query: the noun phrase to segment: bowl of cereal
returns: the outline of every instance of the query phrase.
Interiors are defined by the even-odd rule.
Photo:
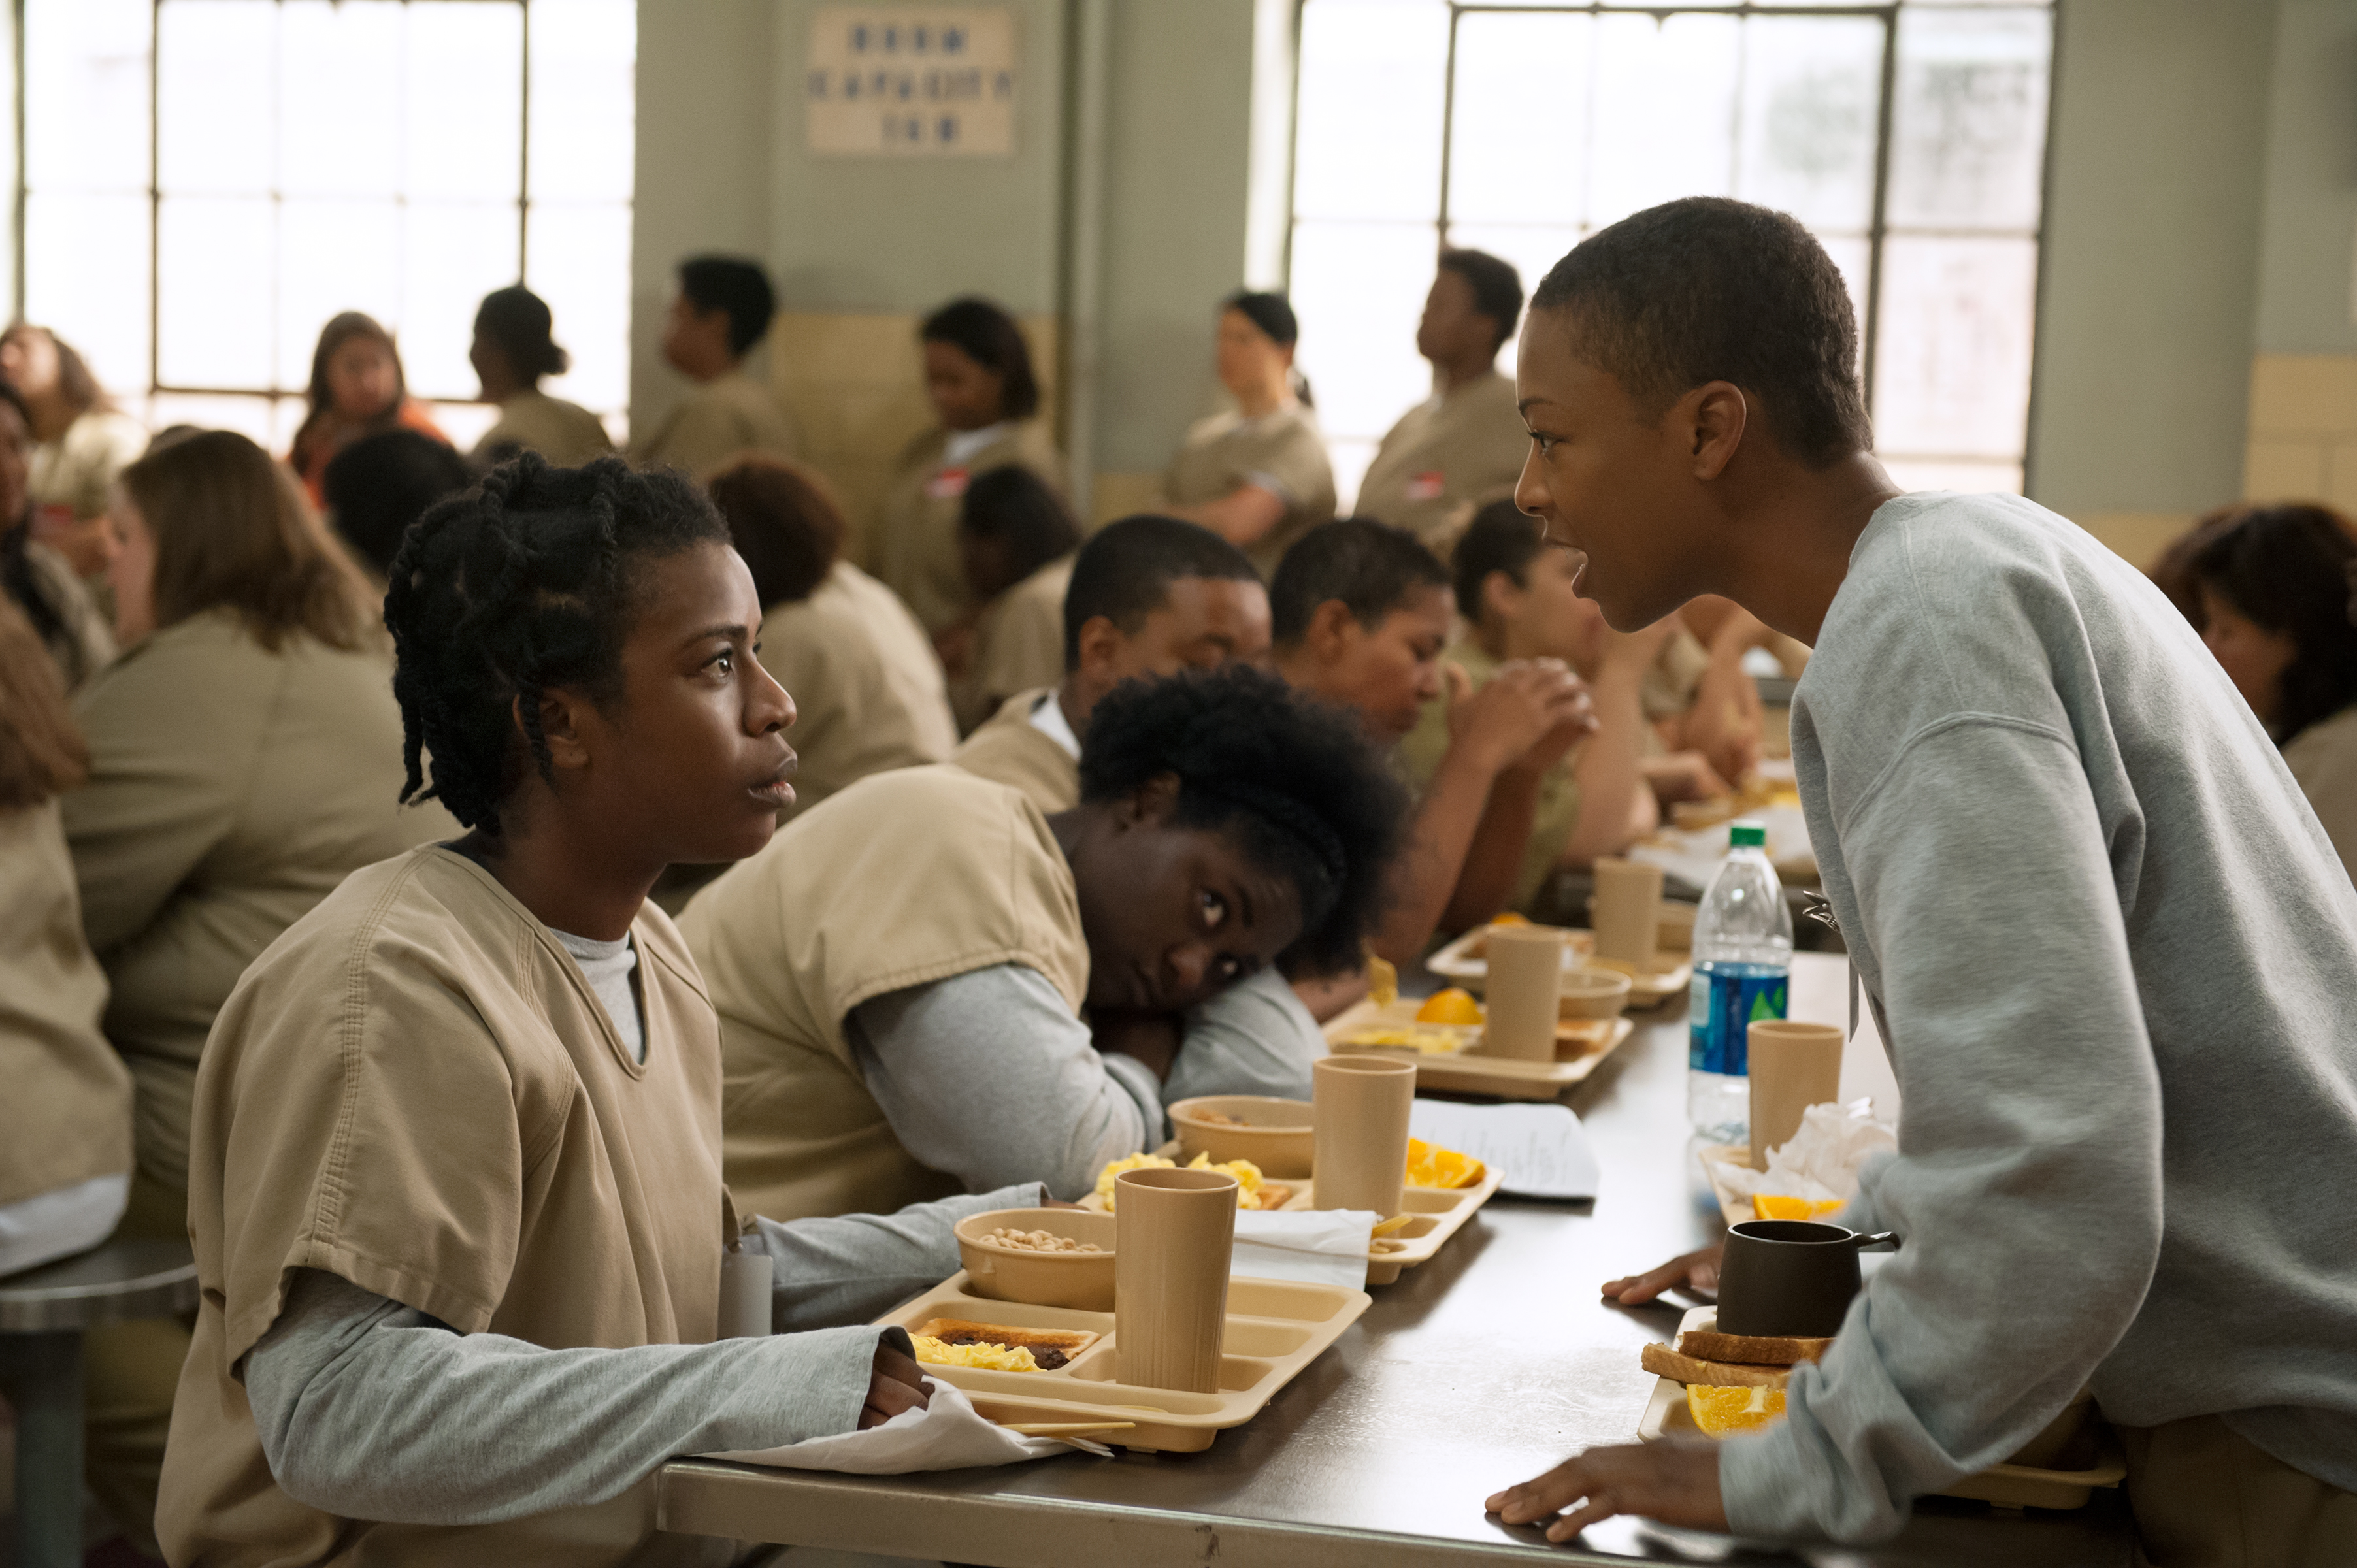
[[[1267,1176],[1283,1179],[1310,1176],[1314,1146],[1313,1107],[1309,1101],[1247,1095],[1221,1095],[1184,1099],[1168,1107],[1168,1116],[1184,1160],[1205,1154],[1212,1163],[1248,1159]]]
[[[992,1299],[1097,1312],[1114,1311],[1116,1221],[1114,1215],[1076,1208],[1017,1208],[983,1212],[959,1220],[954,1230],[969,1287],[975,1295]]]

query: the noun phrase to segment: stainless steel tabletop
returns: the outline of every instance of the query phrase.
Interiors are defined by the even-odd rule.
[[[196,1265],[186,1240],[117,1239],[80,1254],[0,1278],[0,1333],[28,1333],[75,1330],[108,1321],[167,1316],[194,1309],[199,1298]]]
[[[1755,1560],[1725,1541],[1618,1519],[1587,1531],[1578,1546],[1548,1547],[1535,1529],[1506,1527],[1482,1511],[1483,1498],[1593,1444],[1630,1441],[1654,1380],[1637,1365],[1642,1345],[1674,1334],[1677,1308],[1620,1309],[1600,1304],[1597,1284],[1715,1238],[1721,1227],[1685,1134],[1684,1013],[1676,1005],[1641,1017],[1639,1030],[1568,1101],[1580,1112],[1603,1168],[1602,1192],[1591,1207],[1496,1198],[1433,1261],[1373,1291],[1374,1306],[1253,1421],[1195,1455],[1066,1456],[1018,1466],[891,1478],[778,1472],[692,1460],[668,1466],[662,1479],[661,1524],[670,1530],[1021,1568],[1117,1563],[1124,1568],[1218,1563],[1223,1568],[1382,1568],[1382,1564]],[[1900,1540],[1878,1550],[1803,1549],[1797,1556],[1822,1568],[2000,1563],[2086,1568],[2131,1561],[2125,1512],[2115,1493],[2101,1492],[2084,1511],[2011,1513],[1975,1503],[1927,1500]],[[1794,1014],[1838,1022],[1846,1009],[1840,958],[1797,955]],[[1878,1063],[1866,1062],[1845,1080],[1874,1082]]]

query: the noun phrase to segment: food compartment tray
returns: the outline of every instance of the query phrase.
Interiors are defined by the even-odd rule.
[[[1117,1380],[1115,1315],[988,1299],[971,1294],[963,1271],[876,1320],[912,1330],[933,1317],[948,1317],[1022,1328],[1091,1331],[1101,1337],[1065,1367],[1050,1371],[1017,1372],[926,1364],[925,1374],[959,1387],[987,1419],[999,1422],[1133,1422],[1134,1428],[1100,1434],[1101,1442],[1143,1451],[1195,1452],[1209,1447],[1219,1431],[1243,1423],[1343,1333],[1372,1304],[1364,1291],[1293,1282],[1235,1278],[1230,1283],[1219,1389],[1209,1393],[1123,1385]]]
[[[2085,1506],[2094,1487],[2116,1486],[2126,1476],[2126,1466],[2115,1437],[2105,1428],[2098,1438],[2096,1464],[2083,1470],[2059,1470],[2004,1463],[1959,1480],[1935,1495],[1986,1501],[2009,1508],[2035,1507],[2066,1511]],[[1668,1378],[1658,1378],[1636,1434],[1641,1442],[1700,1435],[1686,1402],[1684,1386]],[[1717,1307],[1689,1309],[1681,1322],[1679,1332],[1715,1325]]]
[[[1374,1239],[1369,1253],[1366,1283],[1371,1285],[1394,1283],[1403,1270],[1428,1261],[1502,1185],[1502,1170],[1489,1164],[1482,1181],[1466,1188],[1406,1187],[1403,1194],[1403,1212],[1411,1217],[1407,1225],[1392,1235]],[[1291,1196],[1275,1212],[1316,1209],[1314,1178],[1294,1177],[1272,1184],[1287,1187]],[[1153,1152],[1160,1157],[1180,1160],[1181,1148],[1175,1139]],[[1092,1192],[1080,1205],[1103,1213],[1110,1210],[1102,1197]],[[1010,1321],[1013,1326],[1031,1326]]]
[[[1634,1032],[1634,1022],[1624,1016],[1607,1021],[1609,1025],[1600,1047],[1576,1037],[1558,1037],[1557,1058],[1550,1063],[1469,1053],[1443,1055],[1408,1052],[1400,1047],[1350,1044],[1348,1036],[1361,1029],[1412,1026],[1418,1002],[1405,998],[1383,1006],[1367,998],[1337,1015],[1323,1027],[1329,1047],[1340,1052],[1398,1052],[1415,1056],[1418,1090],[1491,1095],[1502,1099],[1549,1101],[1587,1078]]]

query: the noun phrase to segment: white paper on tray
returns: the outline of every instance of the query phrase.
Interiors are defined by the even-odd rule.
[[[1000,1465],[1054,1455],[1076,1447],[1106,1456],[1111,1449],[1083,1438],[1026,1437],[982,1417],[962,1389],[929,1376],[930,1406],[905,1411],[876,1427],[765,1450],[718,1452],[703,1457],[775,1467],[885,1475]]]
[[[1241,1211],[1237,1214],[1232,1254],[1232,1275],[1359,1288],[1365,1280],[1372,1228],[1380,1217],[1372,1211],[1334,1210]]]
[[[1527,1196],[1564,1199],[1593,1198],[1598,1193],[1599,1165],[1577,1117],[1566,1106],[1544,1103],[1481,1105],[1417,1099],[1412,1108],[1410,1128],[1413,1137],[1478,1158],[1501,1172],[1501,1190]]]
[[[1712,1162],[1711,1175],[1730,1192],[1747,1199],[1765,1195],[1802,1197],[1813,1201],[1849,1200],[1858,1192],[1858,1171],[1870,1154],[1897,1147],[1893,1131],[1871,1118],[1872,1101],[1864,1098],[1846,1105],[1826,1102],[1806,1109],[1801,1127],[1790,1142],[1770,1151],[1766,1171],[1755,1171],[1739,1163]]]

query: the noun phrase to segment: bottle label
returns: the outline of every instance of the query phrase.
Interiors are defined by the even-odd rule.
[[[1690,1068],[1695,1070],[1731,1076],[1748,1076],[1748,1026],[1751,1021],[1786,1017],[1789,999],[1789,971],[1751,964],[1731,964],[1711,970],[1697,964],[1690,990]]]

